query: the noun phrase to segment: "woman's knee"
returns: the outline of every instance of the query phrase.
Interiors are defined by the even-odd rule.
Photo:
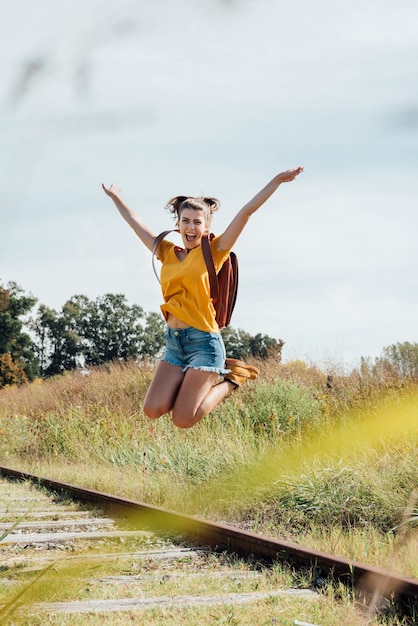
[[[175,412],[173,412],[172,417],[172,422],[176,427],[184,429],[190,428],[194,426],[196,422],[196,420],[194,416],[190,416],[190,417],[183,415],[185,414],[179,415],[175,414]]]
[[[169,412],[169,408],[163,407],[149,403],[145,402],[143,408],[145,414],[148,418],[153,419],[157,419],[163,415]]]
[[[174,405],[171,415],[172,422],[177,428],[187,429],[192,427],[206,415],[201,411],[200,407],[195,411],[190,407],[188,408],[181,405]]]

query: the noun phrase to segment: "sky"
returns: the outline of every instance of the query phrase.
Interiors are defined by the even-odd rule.
[[[282,186],[251,219],[235,248],[240,264],[240,288],[232,326],[254,334],[259,332],[284,341],[283,360],[301,359],[324,367],[355,367],[362,357],[378,358],[385,346],[404,341],[417,342],[418,248],[418,5],[415,0],[367,2],[334,0],[282,2],[275,0],[102,0],[37,0],[17,0],[2,5],[0,110],[0,285],[13,281],[44,304],[58,311],[76,293],[93,299],[106,293],[121,293],[147,311],[159,311],[160,288],[152,271],[150,255],[101,189],[101,182],[118,184],[125,200],[156,233],[174,225],[164,206],[173,195],[212,195],[222,203],[211,228],[220,234],[238,210],[279,172],[303,164],[306,170],[293,182]]]

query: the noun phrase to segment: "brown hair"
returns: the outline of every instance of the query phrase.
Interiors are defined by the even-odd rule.
[[[205,222],[210,226],[212,214],[219,209],[220,203],[216,198],[210,197],[202,197],[176,196],[169,200],[165,208],[173,215],[177,222],[178,221],[182,210],[187,209],[201,210],[204,212]]]

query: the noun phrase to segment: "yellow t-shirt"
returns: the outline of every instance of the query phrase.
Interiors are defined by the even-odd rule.
[[[189,326],[208,332],[219,332],[219,328],[215,318],[215,310],[210,297],[210,289],[208,273],[202,251],[200,246],[191,250],[183,261],[179,260],[175,252],[176,247],[173,243],[163,240],[159,245],[157,251],[157,258],[162,262],[161,277],[161,284],[164,302],[161,306],[161,310],[166,320],[169,313],[173,315]],[[230,251],[217,249],[220,236],[214,238],[210,244],[216,272],[218,272],[229,255]]]

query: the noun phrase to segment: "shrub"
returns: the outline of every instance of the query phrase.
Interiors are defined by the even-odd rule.
[[[243,401],[238,409],[240,418],[250,423],[255,431],[261,431],[276,436],[299,433],[307,429],[314,429],[319,424],[322,414],[322,404],[309,389],[303,387],[291,381],[277,379],[272,383],[260,381],[251,388],[251,398],[248,392],[242,396]]]

